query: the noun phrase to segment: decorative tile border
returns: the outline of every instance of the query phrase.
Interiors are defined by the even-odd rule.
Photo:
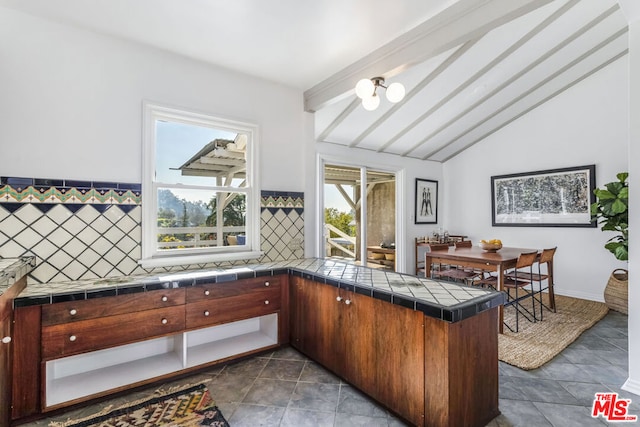
[[[304,209],[304,193],[300,192],[288,192],[266,191],[261,191],[261,209],[270,208],[293,209]]]
[[[124,183],[89,181],[43,179],[35,178],[0,177],[0,201],[3,205],[31,203],[36,204],[101,205],[141,205],[141,184],[133,183]],[[16,205],[5,208],[14,211],[20,206]]]

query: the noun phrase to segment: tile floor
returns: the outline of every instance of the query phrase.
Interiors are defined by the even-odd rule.
[[[314,426],[404,426],[402,422],[350,386],[291,348],[284,348],[277,351],[203,372],[170,384],[191,383],[206,381],[220,408],[232,427],[251,426]],[[627,378],[628,361],[627,342],[627,317],[613,311],[546,365],[533,371],[525,371],[500,362],[500,409],[502,414],[490,423],[489,427],[518,426],[563,426],[601,426],[606,423],[602,418],[594,419],[590,415],[595,392],[614,391],[632,400],[629,413],[640,416],[640,397],[619,389]],[[52,420],[74,419],[95,412],[107,403],[102,403],[23,425],[28,426],[46,426]],[[148,395],[149,391],[140,391],[114,399],[111,403],[116,405]]]

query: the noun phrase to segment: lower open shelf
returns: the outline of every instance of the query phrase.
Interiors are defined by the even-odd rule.
[[[143,381],[177,372],[181,370],[213,362],[278,344],[278,315],[276,313],[263,316],[145,341],[49,361],[45,365],[46,388],[45,393],[45,409],[120,388]]]

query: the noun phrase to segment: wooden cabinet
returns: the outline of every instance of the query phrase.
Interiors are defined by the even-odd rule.
[[[288,341],[288,280],[286,275],[276,277],[258,278],[172,289],[165,289],[92,299],[18,308],[15,313],[17,338],[13,369],[21,375],[13,381],[12,418],[16,420],[86,401],[232,359],[276,347]]]
[[[452,323],[426,316],[422,313],[377,299],[298,277],[291,277],[290,287],[291,344],[414,425],[439,427],[484,426],[499,414],[498,407],[497,308],[491,309],[461,321]]]
[[[341,289],[292,276],[290,285],[291,323],[291,344],[413,424],[422,425],[424,414],[424,333],[422,313]]]

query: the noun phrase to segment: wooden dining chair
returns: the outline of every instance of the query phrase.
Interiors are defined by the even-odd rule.
[[[472,247],[472,242],[469,240],[466,240],[462,241],[456,241],[454,244],[455,248],[468,248]]]
[[[450,245],[446,244],[442,244],[430,243],[425,245],[427,249],[427,252],[448,251]],[[438,273],[443,270],[449,269],[449,265],[439,263],[435,264],[432,263],[431,268],[431,278],[439,277]],[[426,266],[426,253],[425,256],[425,261],[424,265]],[[426,267],[425,270],[426,272]]]
[[[543,320],[543,307],[550,311],[556,312],[555,296],[553,278],[553,260],[557,247],[552,248],[544,249],[537,260],[537,272],[535,273],[526,270],[522,271],[513,271],[508,273],[507,276],[514,278],[517,272],[518,279],[530,282],[533,290],[533,284],[538,283],[538,299],[540,306],[540,320]],[[549,305],[544,304],[542,293],[546,290],[548,294]],[[547,283],[547,287],[543,287],[543,283],[546,279]],[[542,265],[545,265],[546,272],[543,272]]]
[[[470,269],[468,270],[456,265],[449,265],[444,268],[440,268],[434,271],[433,272],[432,276],[443,279],[463,282],[467,284],[472,284],[473,280],[482,274]],[[429,246],[435,246],[435,249],[431,249],[432,251],[443,250],[449,250],[449,244],[438,244]],[[464,247],[465,243],[463,245],[459,246],[462,242],[455,242],[455,248]],[[470,247],[470,241],[468,241]]]
[[[512,332],[518,332],[519,328],[519,319],[520,315],[524,316],[526,320],[533,322],[537,322],[536,309],[536,291],[531,287],[530,291],[526,291],[525,287],[532,286],[530,281],[521,279],[525,272],[533,275],[533,266],[538,257],[538,250],[533,252],[521,253],[518,257],[515,268],[509,272],[505,272],[503,287],[507,298],[504,307],[513,306],[515,310],[515,330],[506,321],[505,324]],[[497,289],[498,276],[490,276],[477,282]],[[520,302],[530,298],[531,300],[531,311]]]

